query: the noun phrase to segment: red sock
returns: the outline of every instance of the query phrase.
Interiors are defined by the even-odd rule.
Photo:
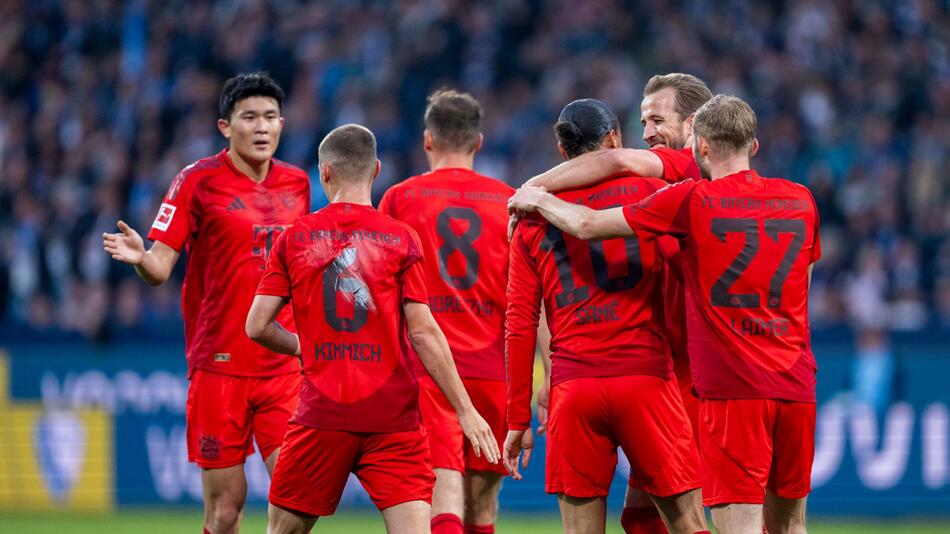
[[[495,534],[494,524],[481,525],[466,524],[464,527],[464,534]]]
[[[434,516],[430,521],[432,534],[465,534],[462,521],[460,517],[456,515],[448,513],[445,513]]]
[[[211,531],[208,530],[207,527],[203,527],[203,534],[212,534]]]
[[[651,506],[649,507],[624,507],[621,517],[621,526],[626,534],[667,534],[667,530],[661,517],[655,507]]]
[[[698,531],[693,534],[711,534],[711,531],[707,530],[703,530],[705,531]]]

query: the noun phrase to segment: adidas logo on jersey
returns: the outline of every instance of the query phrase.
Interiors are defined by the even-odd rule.
[[[246,205],[243,202],[239,197],[235,196],[231,203],[228,205],[227,210],[230,211],[242,209],[246,209]]]

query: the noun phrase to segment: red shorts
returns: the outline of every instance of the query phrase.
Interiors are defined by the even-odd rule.
[[[550,403],[546,466],[546,491],[579,498],[606,497],[616,468],[618,445],[622,448],[631,463],[630,486],[658,496],[670,496],[700,487],[697,450],[676,382],[652,376],[629,375],[609,378],[577,378],[552,386]]]
[[[406,432],[384,433],[358,433],[316,429],[291,422],[272,477],[269,501],[276,506],[314,516],[325,516],[333,514],[340,500],[350,472],[356,475],[373,501],[380,510],[402,503],[419,500],[430,503],[435,479],[429,459],[426,433],[423,428]]]
[[[286,431],[288,421],[296,410],[302,374],[295,373],[266,377],[248,377],[227,375],[196,369],[190,379],[186,408],[187,443],[189,460],[206,469],[223,468],[241,464],[254,452],[253,439],[265,460],[279,447]]]
[[[762,504],[767,489],[782,498],[793,499],[805,498],[810,491],[811,470],[814,457],[814,443],[816,416],[816,404],[763,399],[723,400],[701,399],[700,404],[701,428],[700,447],[703,460],[703,502],[705,506],[734,503]]]
[[[480,457],[476,457],[470,443],[464,436],[453,407],[430,376],[419,376],[420,391],[419,406],[422,423],[427,431],[433,467],[455,470],[464,473],[472,471],[485,471],[498,473],[504,475],[508,474],[502,463],[492,464],[486,460],[484,454]],[[506,382],[502,381],[466,378],[462,380],[466,390],[475,408],[491,427],[500,451],[507,433],[506,420]]]
[[[693,384],[691,378],[687,377],[678,377],[679,390],[683,404],[687,414],[694,437],[698,444],[699,432],[699,407],[700,403],[698,398],[692,391]]]

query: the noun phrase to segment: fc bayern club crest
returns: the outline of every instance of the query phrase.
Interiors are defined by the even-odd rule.
[[[205,459],[212,460],[217,459],[219,455],[220,441],[217,437],[211,436],[202,436],[199,441],[199,447],[202,455]]]

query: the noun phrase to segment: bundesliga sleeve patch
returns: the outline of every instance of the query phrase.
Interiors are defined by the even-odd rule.
[[[163,202],[153,223],[152,228],[154,228],[163,231],[167,231],[175,213],[177,207]]]

